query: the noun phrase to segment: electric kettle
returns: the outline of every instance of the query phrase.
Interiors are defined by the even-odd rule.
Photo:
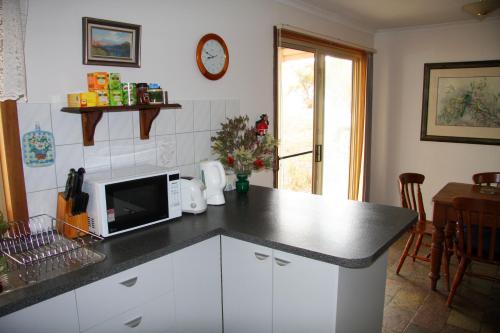
[[[204,161],[200,163],[201,177],[202,181],[206,188],[206,196],[208,205],[221,205],[225,204],[225,198],[224,200],[223,190],[226,184],[226,178],[224,169],[220,161]]]

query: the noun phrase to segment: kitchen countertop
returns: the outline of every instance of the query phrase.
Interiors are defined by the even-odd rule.
[[[416,213],[406,209],[369,203],[350,201],[333,202],[322,196],[276,190],[258,186],[251,186],[249,193],[242,195],[235,192],[225,192],[226,204],[221,206],[209,206],[207,212],[197,215],[185,214],[181,218],[110,238],[97,245],[95,249],[107,255],[104,261],[64,275],[4,294],[0,294],[0,316],[10,313],[165,255],[220,234],[306,257],[349,268],[363,268],[371,265],[418,218]]]

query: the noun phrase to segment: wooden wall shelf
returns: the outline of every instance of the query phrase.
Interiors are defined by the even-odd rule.
[[[114,112],[135,111],[139,111],[140,127],[140,139],[149,139],[149,134],[153,121],[158,115],[161,109],[176,109],[181,108],[181,104],[151,104],[149,105],[117,106],[76,107],[65,107],[60,110],[63,112],[72,113],[81,115],[83,138],[83,142],[84,146],[90,146],[94,145],[94,134],[97,125],[102,118],[103,112]]]

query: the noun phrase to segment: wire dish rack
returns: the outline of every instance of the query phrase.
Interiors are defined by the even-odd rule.
[[[9,228],[0,238],[0,253],[4,256],[0,263],[0,270],[0,292],[3,293],[64,274],[101,261],[105,259],[104,255],[91,248],[103,238],[81,229],[48,215],[44,214],[29,218],[29,222],[9,222]],[[68,232],[68,228],[77,230],[78,237],[71,239],[64,236]]]

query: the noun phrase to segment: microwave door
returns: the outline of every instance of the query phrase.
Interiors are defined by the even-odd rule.
[[[106,185],[106,205],[108,232],[111,234],[154,222],[167,219],[168,215],[167,180],[165,175]]]

